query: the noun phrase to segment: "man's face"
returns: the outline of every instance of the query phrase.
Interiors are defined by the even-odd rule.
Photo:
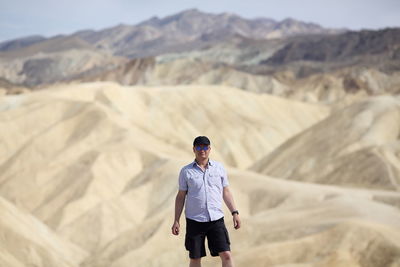
[[[211,147],[208,145],[197,145],[193,147],[194,154],[195,152],[196,159],[208,159],[210,151],[211,151]]]

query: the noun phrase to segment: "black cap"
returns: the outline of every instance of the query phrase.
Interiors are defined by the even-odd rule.
[[[210,140],[205,136],[199,136],[195,138],[193,142],[193,146],[200,145],[210,145]]]

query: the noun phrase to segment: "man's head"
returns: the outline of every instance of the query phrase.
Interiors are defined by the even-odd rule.
[[[205,136],[199,136],[195,138],[193,142],[193,150],[195,154],[197,160],[201,160],[208,159],[209,154],[211,149],[210,144],[210,140]]]

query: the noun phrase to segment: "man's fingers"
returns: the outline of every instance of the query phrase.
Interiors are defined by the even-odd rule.
[[[179,234],[179,228],[177,227],[172,227],[172,234],[177,235]]]
[[[240,227],[240,220],[234,219],[234,227],[235,229],[239,229]]]

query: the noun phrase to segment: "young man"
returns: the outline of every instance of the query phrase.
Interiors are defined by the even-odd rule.
[[[210,141],[206,136],[199,136],[194,139],[193,146],[193,151],[195,155],[195,160],[181,169],[179,176],[179,190],[176,197],[175,204],[175,217],[172,229],[173,235],[178,235],[180,231],[180,226],[179,221],[186,200],[185,212],[186,218],[186,228],[185,247],[189,251],[190,263],[190,267],[201,267],[201,257],[206,256],[205,243],[206,236],[211,256],[220,256],[223,267],[234,267],[230,249],[230,242],[228,233],[224,223],[222,207],[222,199],[232,213],[234,229],[239,229],[241,225],[239,214],[237,210],[231,193],[228,187],[229,184],[226,172],[222,164],[209,159],[209,155],[211,150]]]

